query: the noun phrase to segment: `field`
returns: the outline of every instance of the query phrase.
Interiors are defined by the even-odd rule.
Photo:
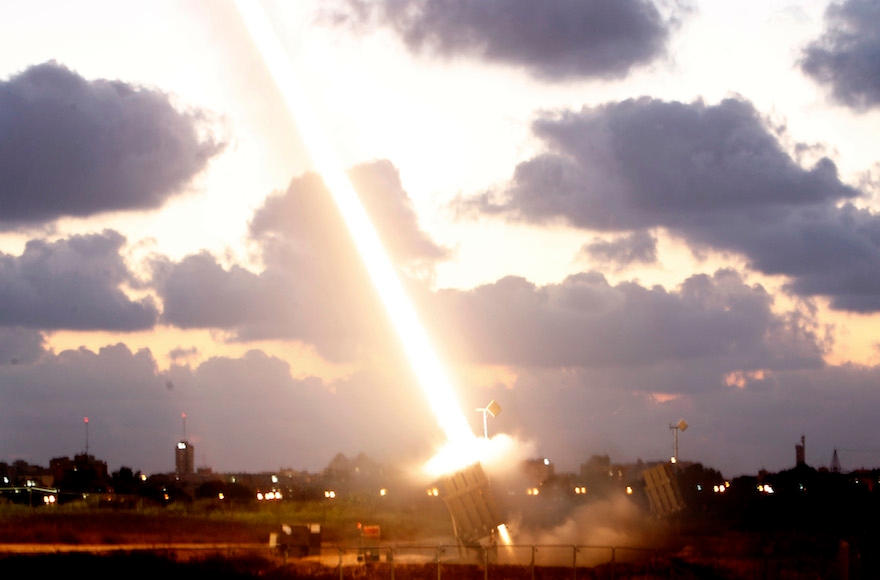
[[[844,578],[841,566],[847,566],[848,578],[867,578],[876,567],[865,550],[861,560],[841,560],[837,546],[788,531],[769,534],[719,532],[703,526],[698,532],[678,533],[664,549],[627,552],[618,546],[616,554],[589,560],[586,547],[538,546],[538,560],[552,548],[574,555],[574,563],[529,565],[528,556],[518,565],[509,565],[503,550],[478,552],[457,550],[449,514],[442,502],[420,502],[408,505],[360,500],[326,502],[312,501],[232,504],[207,500],[161,506],[113,502],[94,497],[87,501],[36,509],[18,505],[0,505],[0,578],[43,577],[81,568],[100,578],[136,571],[139,577],[173,577],[226,579],[275,578],[279,580],[370,578],[396,580],[558,579],[657,578]],[[278,532],[283,524],[322,523],[322,556],[298,559],[268,545],[269,534]],[[382,547],[379,560],[368,564],[358,560],[358,522],[382,527]]]
[[[231,505],[213,501],[173,504],[166,507],[112,503],[93,498],[87,501],[36,509],[18,505],[0,505],[0,577],[46,577],[76,569],[89,570],[92,575],[103,577],[136,570],[139,577],[175,577],[225,579],[269,578],[288,579],[391,578],[395,580],[449,578],[459,580],[486,578],[479,555],[456,552],[451,520],[442,502],[428,502],[406,506],[362,501],[314,502],[288,502]],[[294,559],[268,547],[269,533],[278,532],[283,524],[322,523],[323,543],[322,558]],[[392,561],[384,548],[380,561],[367,565],[358,561],[358,522],[381,526],[383,545],[403,546]],[[528,567],[509,566],[493,561],[491,578],[571,578],[572,568],[539,567],[534,576]],[[599,569],[580,568],[578,578],[598,577]],[[439,545],[447,546],[442,563],[434,555]],[[417,558],[418,546],[426,547]]]
[[[383,541],[407,542],[428,538],[444,538],[450,542],[454,536],[450,519],[443,502],[426,502],[405,506],[356,500],[327,502],[279,502],[230,504],[212,500],[177,503],[162,507],[146,504],[123,504],[94,496],[85,501],[38,509],[12,504],[0,505],[0,544],[21,543],[85,545],[90,544],[168,544],[172,543],[237,544],[267,544],[270,533],[279,531],[282,525],[309,524],[322,524],[323,541],[334,543],[356,543],[359,538],[357,524],[361,523],[381,526]]]

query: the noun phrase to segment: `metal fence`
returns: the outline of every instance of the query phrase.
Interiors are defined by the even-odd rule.
[[[874,577],[856,570],[842,571],[838,562],[824,559],[814,554],[805,554],[800,557],[685,556],[654,548],[590,545],[501,545],[483,549],[468,549],[453,545],[383,546],[367,555],[361,546],[323,546],[321,555],[308,560],[318,560],[334,579],[367,578],[381,580],[400,580],[416,578],[423,580],[606,580],[698,579],[707,578],[746,580],[817,579],[844,579],[851,580]]]
[[[302,569],[308,570],[303,576],[315,580],[436,580],[612,580],[695,579],[706,578],[746,580],[820,579],[856,580],[880,577],[873,562],[823,557],[816,554],[804,554],[798,557],[765,555],[750,557],[716,554],[676,553],[650,548],[590,545],[503,545],[470,549],[454,545],[384,545],[368,547],[357,545],[323,545],[319,552],[302,558],[302,548],[295,546],[270,547],[266,544],[155,544],[94,546],[80,545],[20,545],[14,551],[0,552],[0,558],[14,554],[54,554],[76,552],[100,554],[148,552],[180,562],[221,558],[230,561],[262,561],[271,568],[289,567],[292,578]]]
[[[633,577],[637,569],[639,578],[647,578],[665,568],[661,563],[660,553],[657,549],[610,546],[578,545],[502,545],[479,549],[470,549],[454,545],[411,545],[407,546],[386,546],[369,550],[359,546],[325,546],[317,559],[326,567],[332,567],[340,580],[364,576],[363,568],[369,569],[369,578],[394,580],[404,569],[411,578],[413,568],[432,569],[435,573],[431,577],[440,580],[444,577],[458,579],[522,578],[530,580],[556,578],[604,578],[614,579]]]

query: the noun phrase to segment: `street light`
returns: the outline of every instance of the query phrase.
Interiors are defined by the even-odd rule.
[[[488,415],[495,417],[501,412],[501,407],[496,401],[492,400],[486,407],[476,409],[477,412],[482,412],[483,416],[484,438],[488,439],[487,420]]]
[[[671,463],[675,464],[677,467],[679,453],[678,448],[678,435],[679,431],[683,432],[687,429],[688,425],[684,419],[681,419],[678,423],[674,424],[670,424],[669,427],[673,431],[674,435],[674,453],[671,459]]]
[[[323,502],[323,511],[322,509],[323,514],[322,521],[323,525],[326,525],[326,521],[327,507],[328,502],[336,497],[336,492],[332,490],[325,490],[324,492],[325,502]]]

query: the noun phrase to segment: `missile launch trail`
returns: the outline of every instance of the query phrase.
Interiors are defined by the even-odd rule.
[[[249,33],[299,130],[317,170],[322,176],[357,248],[404,348],[408,359],[439,423],[450,445],[459,450],[470,450],[470,462],[477,460],[473,455],[477,440],[465,418],[451,384],[405,291],[356,192],[320,128],[304,92],[298,82],[287,54],[264,11],[258,2],[249,0],[236,0],[236,6]]]

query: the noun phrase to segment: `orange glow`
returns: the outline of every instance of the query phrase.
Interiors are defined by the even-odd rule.
[[[505,524],[500,524],[497,528],[499,536],[502,542],[508,549],[508,551],[512,553],[512,540],[508,529]]]
[[[236,6],[249,33],[297,125],[317,170],[321,175],[345,223],[404,348],[413,370],[448,441],[460,450],[468,450],[476,440],[458,403],[451,384],[429,340],[401,283],[357,194],[318,125],[317,119],[293,73],[291,63],[270,22],[257,2],[238,0]]]
[[[194,367],[213,357],[241,358],[249,351],[256,350],[289,363],[292,378],[298,380],[310,377],[318,377],[329,382],[344,379],[352,375],[355,369],[355,364],[334,364],[323,359],[312,346],[295,341],[266,340],[243,343],[217,331],[201,329],[179,329],[166,326],[159,326],[149,332],[136,332],[120,334],[107,332],[56,331],[47,336],[47,348],[56,353],[83,348],[95,352],[108,345],[123,343],[133,352],[144,350],[150,351],[160,371],[168,370],[173,364]],[[188,355],[175,359],[168,358],[168,352],[180,348],[192,350]]]
[[[649,396],[656,402],[659,403],[663,403],[675,400],[681,397],[679,394],[663,393],[653,393]]]
[[[737,371],[729,373],[725,378],[725,384],[728,386],[733,386],[739,388],[745,388],[748,382],[754,380],[763,380],[765,377],[765,370],[756,370],[754,371]]]

